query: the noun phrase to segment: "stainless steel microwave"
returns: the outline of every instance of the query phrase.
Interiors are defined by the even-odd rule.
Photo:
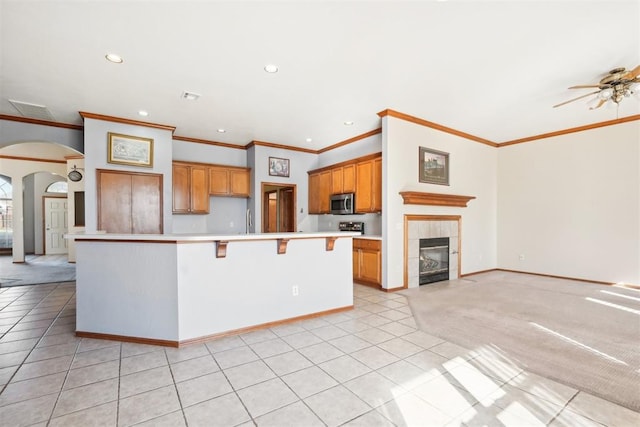
[[[355,208],[355,198],[354,193],[347,193],[343,194],[332,195],[330,198],[330,208],[331,214],[338,215],[345,215],[354,214]]]

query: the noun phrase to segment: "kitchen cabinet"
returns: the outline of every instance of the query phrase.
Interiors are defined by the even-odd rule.
[[[381,195],[382,185],[382,158],[376,158],[360,162],[356,164],[356,196],[355,211],[358,213],[363,213],[380,212],[382,209],[382,199]]]
[[[351,193],[355,192],[355,164],[342,166],[331,169],[331,194],[338,194]]]
[[[162,174],[155,174],[97,169],[96,173],[97,177],[98,211],[98,229],[110,233],[133,234],[162,234],[163,229],[162,218]]]
[[[206,165],[192,163],[174,162],[172,170],[173,194],[173,213],[198,214],[205,214],[209,213],[209,172]]]
[[[332,177],[331,170],[325,170],[323,171],[309,174],[309,192],[308,201],[309,205],[308,209],[310,214],[321,214],[330,213],[331,177]]]
[[[250,170],[246,168],[231,167],[227,166],[216,165],[209,167],[209,194],[213,196],[242,197],[249,197],[250,193]]]
[[[353,238],[353,277],[354,281],[363,284],[377,287],[381,286],[381,240],[373,240]]]

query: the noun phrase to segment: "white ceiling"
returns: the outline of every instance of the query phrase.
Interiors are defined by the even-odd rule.
[[[244,145],[254,140],[319,149],[380,127],[379,111],[393,109],[499,143],[519,138],[639,114],[640,102],[629,98],[617,108],[590,111],[584,99],[556,109],[552,105],[587,93],[587,89],[567,90],[570,85],[595,83],[610,69],[621,66],[631,69],[640,63],[640,0],[577,1],[363,1],[127,1],[1,1],[0,114],[19,115],[8,99],[46,105],[58,122],[82,124],[78,110],[175,126],[177,135]],[[125,63],[117,65],[104,60],[109,51],[122,55]],[[193,103],[180,98],[185,89],[203,95]],[[277,74],[266,74],[262,68],[272,62],[281,68]],[[136,115],[141,108],[150,112],[146,119]],[[351,127],[342,125],[346,120],[355,121]]]

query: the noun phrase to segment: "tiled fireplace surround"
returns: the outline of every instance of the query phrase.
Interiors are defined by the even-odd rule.
[[[405,241],[404,263],[405,267],[404,276],[404,280],[407,287],[412,288],[419,286],[419,240],[427,238],[439,238],[448,237],[450,254],[449,261],[449,279],[457,279],[460,275],[460,229],[461,217],[452,215],[443,216],[433,215],[405,215],[404,239]]]

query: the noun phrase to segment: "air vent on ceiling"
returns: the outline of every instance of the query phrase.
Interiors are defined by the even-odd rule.
[[[194,101],[198,99],[201,95],[192,92],[184,91],[181,97],[186,100]]]
[[[51,121],[56,121],[51,113],[46,106],[36,104],[13,100],[9,100],[16,110],[25,117],[42,120]]]

